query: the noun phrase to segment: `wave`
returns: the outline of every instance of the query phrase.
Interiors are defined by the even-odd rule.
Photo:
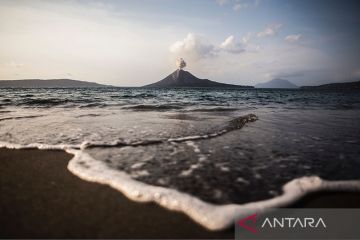
[[[0,121],[10,120],[25,119],[35,118],[40,117],[45,115],[29,115],[31,116],[26,116],[10,117],[0,118]]]
[[[167,209],[184,213],[190,217],[196,222],[210,230],[222,230],[231,226],[236,219],[248,216],[249,211],[261,213],[268,211],[273,208],[283,207],[295,202],[306,195],[313,192],[328,190],[355,191],[360,191],[360,181],[326,181],[317,176],[297,178],[284,185],[282,195],[266,200],[258,201],[245,204],[236,204],[216,205],[208,203],[188,194],[172,189],[156,186],[149,185],[132,179],[127,173],[109,168],[105,163],[96,160],[88,154],[78,150],[67,150],[68,153],[74,154],[74,158],[69,162],[68,167],[69,171],[86,181],[95,182],[108,185],[113,188],[121,192],[131,200],[139,202],[154,202]]]
[[[187,110],[187,111],[192,112],[221,112],[232,111],[236,111],[240,109],[236,108],[232,108],[218,107],[217,107],[214,107],[210,108],[199,108]]]
[[[113,98],[128,98],[130,99],[135,98],[133,99],[140,98],[145,98],[143,99],[152,98],[156,98],[157,96],[157,95],[149,93],[141,93],[137,94],[127,94],[111,96]]]
[[[107,107],[107,105],[103,103],[98,103],[95,102],[91,103],[87,103],[83,105],[79,106],[79,108],[94,108],[96,107],[103,108]]]
[[[5,110],[0,110],[0,114],[7,113],[9,113],[13,111]]]
[[[162,104],[152,105],[138,104],[140,105],[135,105],[122,107],[122,109],[128,110],[143,111],[157,111],[176,110],[180,110],[186,112],[228,112],[235,111],[239,110],[239,108],[221,107],[200,108],[188,109],[183,109],[184,105],[185,104]]]
[[[285,207],[297,201],[310,193],[322,191],[360,191],[360,180],[332,181],[324,180],[317,176],[303,177],[294,179],[287,183],[282,188],[282,194],[270,199],[241,204],[235,204],[217,205],[205,202],[191,195],[172,189],[158,186],[154,186],[132,179],[127,173],[110,168],[103,162],[97,160],[81,149],[79,145],[57,145],[35,144],[23,145],[4,142],[0,142],[0,147],[4,147],[12,149],[23,149],[36,148],[42,150],[63,150],[75,156],[68,162],[68,170],[77,176],[84,180],[97,183],[105,184],[117,190],[122,193],[130,199],[137,202],[153,202],[167,209],[184,213],[198,223],[210,230],[222,230],[226,228],[231,227],[235,219],[241,218],[247,216],[255,211],[260,214],[269,211],[273,208]]]
[[[26,106],[34,106],[47,107],[51,107],[53,106],[66,104],[70,102],[69,100],[65,99],[59,99],[53,98],[41,99],[35,98],[37,99],[31,98],[27,98],[17,103],[16,105],[19,106],[25,105]]]
[[[136,105],[123,107],[121,108],[127,110],[144,111],[162,111],[178,109],[182,109],[183,108],[179,105],[163,104],[165,105],[149,105],[139,104],[141,105]]]
[[[257,121],[258,117],[254,114],[247,114],[249,115],[242,116],[235,118],[229,122],[226,126],[216,131],[209,133],[201,135],[194,135],[182,137],[175,138],[161,139],[154,139],[138,140],[132,141],[116,140],[111,143],[104,143],[90,142],[86,141],[81,144],[81,149],[89,148],[102,147],[110,147],[133,146],[143,146],[159,144],[166,142],[181,142],[201,140],[206,139],[218,137],[223,135],[231,131],[239,129],[243,127],[247,123]]]
[[[101,108],[114,107],[123,106],[124,104],[125,103],[121,103],[99,102],[79,102],[80,105],[76,105],[76,107],[83,108]]]
[[[76,118],[89,117],[94,117],[103,116],[100,114],[93,114],[89,113],[91,114],[84,114],[76,116]]]

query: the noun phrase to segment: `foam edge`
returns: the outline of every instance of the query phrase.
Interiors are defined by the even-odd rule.
[[[162,187],[149,185],[133,179],[127,174],[123,172],[109,168],[105,163],[95,160],[88,154],[80,150],[69,149],[65,150],[75,156],[69,162],[68,167],[69,171],[84,180],[108,185],[122,193],[131,200],[138,202],[153,202],[167,209],[184,213],[196,222],[209,230],[216,231],[225,229],[229,227],[234,223],[235,219],[245,217],[254,212],[261,214],[269,211],[274,208],[284,207],[295,202],[309,193],[321,191],[360,191],[360,180],[338,181],[330,181],[324,180],[317,176],[303,177],[292,180],[283,186],[283,194],[273,198],[244,204],[236,204],[216,205],[208,203],[188,194],[180,192],[176,190]]]

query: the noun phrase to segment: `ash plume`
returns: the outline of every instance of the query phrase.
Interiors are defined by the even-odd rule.
[[[182,69],[186,67],[186,62],[182,59],[184,58],[180,58],[176,60],[176,64],[178,68],[178,69]]]

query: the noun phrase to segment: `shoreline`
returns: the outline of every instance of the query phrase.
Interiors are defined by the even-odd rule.
[[[188,217],[181,213],[167,210],[153,203],[139,203],[129,200],[121,193],[108,186],[96,183],[87,182],[82,180],[67,170],[68,161],[74,156],[63,151],[53,151],[32,149],[28,150],[17,150],[0,148],[0,167],[1,171],[0,180],[0,222],[1,226],[0,233],[0,238],[164,238],[183,238],[201,238],[234,239],[233,229],[217,232],[209,231],[194,222]],[[313,208],[360,208],[360,192],[317,192],[307,196],[288,207]]]

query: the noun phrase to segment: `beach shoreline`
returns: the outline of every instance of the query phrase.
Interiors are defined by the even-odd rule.
[[[0,180],[0,222],[1,226],[0,233],[0,238],[147,238],[208,239],[212,238],[221,239],[234,239],[233,229],[217,232],[209,231],[194,222],[184,214],[167,210],[153,203],[137,203],[129,200],[119,192],[105,185],[87,182],[82,180],[67,170],[67,163],[73,156],[62,151],[36,150],[15,150],[0,148],[0,167],[1,171]],[[360,208],[360,192],[319,192],[307,196],[288,207],[315,208]]]

